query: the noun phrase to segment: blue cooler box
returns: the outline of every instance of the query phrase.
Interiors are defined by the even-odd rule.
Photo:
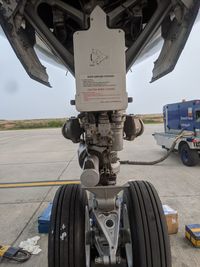
[[[50,220],[52,208],[52,203],[49,203],[48,206],[38,218],[38,232],[41,233],[48,233],[49,231]]]

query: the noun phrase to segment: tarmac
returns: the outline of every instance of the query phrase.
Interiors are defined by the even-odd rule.
[[[60,129],[42,129],[38,130],[30,130],[4,131],[0,132],[0,183],[7,182],[15,182],[38,181],[43,180],[50,181],[52,180],[79,179],[81,171],[78,165],[77,156],[77,150],[78,146],[67,140],[62,137]],[[118,183],[122,184],[129,180],[147,180],[154,184],[161,198],[163,204],[167,204],[178,211],[179,219],[179,230],[178,234],[170,236],[172,253],[173,267],[200,267],[200,250],[194,247],[184,238],[185,230],[185,224],[200,223],[200,165],[193,167],[185,167],[180,160],[178,155],[174,153],[164,162],[154,166],[121,166],[121,171],[118,177]],[[52,200],[58,187],[44,187],[37,188],[0,189],[0,244],[4,245],[8,244],[18,246],[21,241],[34,236],[38,235],[37,226],[37,218]],[[119,153],[121,160],[138,160],[149,161],[162,157],[166,151],[157,146],[152,134],[154,131],[163,131],[163,125],[145,125],[145,131],[143,135],[132,142],[124,142],[124,150]],[[48,235],[42,234],[39,242],[42,252],[38,255],[33,255],[30,260],[25,263],[17,264],[17,266],[28,267],[47,267],[47,255]],[[0,264],[3,267],[16,266],[16,263],[4,261]]]

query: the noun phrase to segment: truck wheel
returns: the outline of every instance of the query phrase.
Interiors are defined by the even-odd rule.
[[[180,147],[180,151],[179,149],[181,159],[184,165],[189,166],[194,166],[198,164],[199,160],[199,155],[197,151],[195,150],[191,150],[189,146],[186,143],[184,144]]]
[[[134,181],[129,183],[129,187],[125,190],[124,195],[125,201],[125,205],[127,205],[127,211],[129,219],[130,230],[131,234],[132,251],[127,253],[127,262],[130,262],[130,254],[132,258],[132,266],[147,267],[171,267],[171,256],[169,239],[166,222],[161,202],[157,193],[154,187],[150,183],[143,181]]]
[[[85,208],[87,204],[87,200],[85,191],[80,188],[80,185],[64,185],[58,189],[53,202],[49,235],[48,246],[48,267],[86,267],[85,239]]]

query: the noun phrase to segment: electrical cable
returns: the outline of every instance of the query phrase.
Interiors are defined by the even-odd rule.
[[[0,244],[0,259],[4,259],[10,260],[21,263],[26,261],[30,259],[31,255],[29,252],[20,248],[17,248],[9,246],[1,246]],[[0,261],[1,263],[1,260]]]
[[[130,160],[121,161],[119,162],[123,165],[154,165],[159,163],[162,162],[167,159],[172,152],[173,152],[176,145],[179,139],[183,137],[187,137],[187,135],[182,132],[185,130],[182,130],[180,134],[176,137],[167,153],[165,154],[167,155],[165,155],[159,159],[152,161],[147,162],[145,161],[128,161]]]

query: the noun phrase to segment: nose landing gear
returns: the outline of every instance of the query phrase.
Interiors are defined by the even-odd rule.
[[[134,181],[120,187],[115,185],[117,176],[120,170],[120,162],[116,152],[123,150],[123,139],[132,140],[143,133],[143,125],[139,119],[133,116],[128,116],[123,113],[128,104],[128,97],[126,92],[125,35],[121,29],[110,29],[107,25],[107,16],[101,8],[97,6],[90,15],[90,26],[88,30],[79,31],[74,34],[74,52],[76,83],[76,108],[80,113],[78,117],[68,120],[63,129],[63,135],[75,143],[80,142],[78,154],[80,167],[84,170],[81,176],[81,185],[69,185],[61,187],[56,194],[53,205],[49,238],[49,267],[101,267],[105,266],[120,267],[171,267],[170,248],[165,219],[163,214],[161,202],[153,186],[147,182],[141,181]]]
[[[49,267],[100,267],[105,266],[132,267],[136,266],[145,267],[171,267],[171,261],[170,248],[166,225],[161,203],[155,188],[150,183],[143,181],[132,181],[123,187],[105,187],[103,196],[100,188],[92,188],[85,189],[78,185],[66,185],[58,189],[53,204],[50,233],[49,234],[49,249],[48,253]],[[115,197],[113,194],[113,188],[115,188]],[[104,198],[106,193],[108,198]]]

